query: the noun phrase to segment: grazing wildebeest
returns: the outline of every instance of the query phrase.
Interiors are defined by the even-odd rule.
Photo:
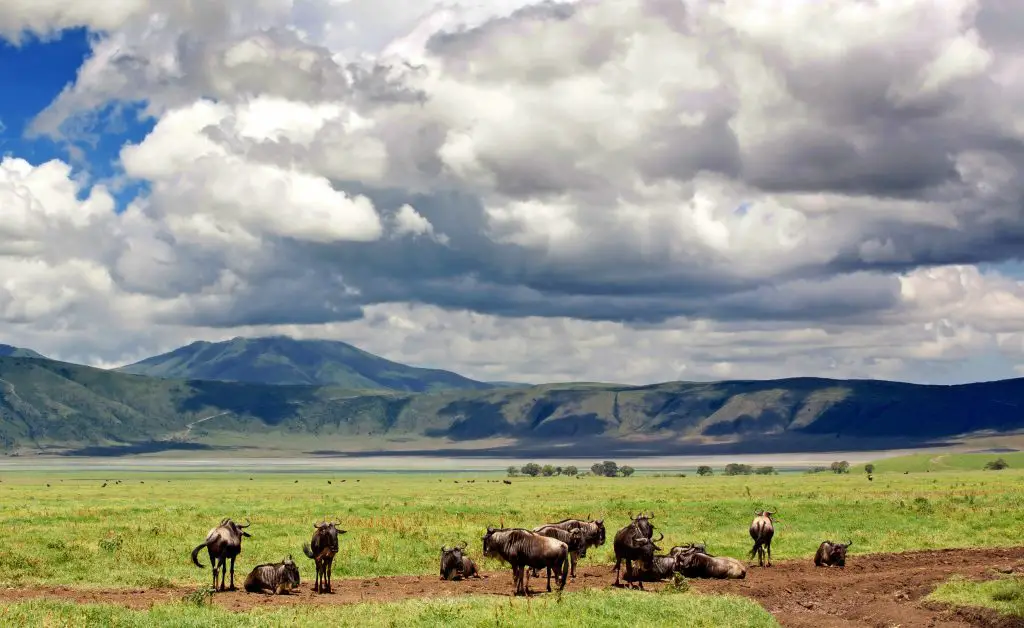
[[[767,550],[767,566],[771,568],[771,543],[774,533],[774,527],[772,518],[776,511],[756,510],[755,517],[752,522],[749,529],[749,533],[754,542],[752,549],[748,556],[752,559],[755,554],[758,556],[759,566],[764,566],[765,551]]]
[[[589,521],[577,519],[565,519],[556,523],[548,524],[533,529],[536,531],[547,526],[559,528],[566,530],[579,529],[583,531],[584,539],[584,547],[578,552],[578,556],[571,552],[571,566],[570,573],[572,578],[576,578],[576,564],[579,557],[586,558],[586,548],[600,546],[604,544],[606,540],[606,531],[603,523],[603,519]]]
[[[340,529],[332,522],[322,522],[314,525],[315,530],[310,544],[303,544],[303,554],[315,561],[316,573],[314,591],[318,593],[332,593],[331,576],[333,560],[339,549],[338,540],[338,535],[348,531]]]
[[[512,565],[515,594],[528,595],[528,567],[547,568],[547,592],[551,591],[551,572],[554,570],[559,590],[563,589],[567,580],[569,564],[568,555],[568,545],[562,541],[519,528],[510,528],[496,529],[489,526],[486,535],[482,537],[484,555],[499,558]]]
[[[464,540],[461,545],[449,548],[446,545],[441,547],[440,570],[441,579],[448,580],[468,579],[472,577],[481,578],[474,561],[464,554],[467,544]]]
[[[225,590],[224,582],[227,561],[230,560],[230,590],[236,590],[233,581],[235,559],[241,552],[241,545],[242,537],[251,537],[251,535],[243,530],[251,524],[240,525],[229,518],[224,518],[217,527],[210,529],[204,542],[197,546],[191,553],[191,558],[196,567],[203,568],[197,557],[200,550],[206,546],[210,558],[213,575],[213,588],[217,590],[217,570],[219,565],[221,572],[221,578],[220,591]]]
[[[691,550],[676,554],[677,564],[677,570],[686,577],[697,578],[745,579],[746,568],[741,561],[730,557],[718,557],[709,555],[701,551]]]
[[[244,589],[250,593],[259,592],[278,595],[286,593],[298,588],[300,584],[299,571],[290,554],[286,559],[278,563],[257,565],[249,574],[244,584]]]
[[[827,540],[820,544],[814,558],[814,564],[818,567],[824,566],[828,567],[835,566],[844,568],[848,548],[852,543],[852,539],[845,544],[837,543]]]
[[[658,540],[653,539],[654,526],[649,522],[653,515],[640,513],[636,518],[631,516],[632,522],[618,531],[613,540],[613,545],[616,561],[614,568],[616,575],[615,586],[620,585],[620,577],[621,563],[625,559],[627,571],[631,566],[632,561],[646,562],[654,555],[654,550],[659,550],[655,543],[664,538],[662,533]]]
[[[570,562],[570,571],[573,571],[578,556],[586,557],[586,547],[584,539],[584,533],[582,529],[576,528],[569,530],[564,529],[550,525],[545,525],[532,529],[533,532],[546,536],[557,539],[567,544],[569,552]],[[534,578],[538,576],[538,571],[535,567],[532,574]]]

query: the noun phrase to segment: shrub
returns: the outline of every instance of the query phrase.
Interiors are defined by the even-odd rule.
[[[995,459],[997,460],[987,462],[984,467],[985,470],[1000,470],[1008,468],[1009,464],[1002,458]]]
[[[697,468],[696,473],[700,476],[710,476],[714,473],[711,467],[707,465],[702,465]]]

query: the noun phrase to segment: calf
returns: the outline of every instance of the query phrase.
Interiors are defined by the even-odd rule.
[[[464,541],[460,546],[449,548],[443,545],[441,549],[440,568],[440,578],[446,580],[454,580],[470,578],[472,577],[481,578],[475,563],[467,556],[463,553],[467,545]]]
[[[241,552],[241,542],[243,537],[251,537],[251,535],[243,530],[251,524],[240,525],[228,518],[223,518],[219,526],[209,530],[206,540],[191,551],[191,558],[196,567],[203,568],[197,557],[200,550],[206,546],[210,558],[213,575],[213,588],[217,590],[217,571],[219,566],[221,573],[220,591],[225,590],[224,582],[227,561],[230,561],[230,590],[236,590],[233,581],[235,559]]]
[[[249,574],[244,584],[245,591],[252,593],[284,594],[298,588],[300,584],[299,570],[290,555],[280,563],[258,565]]]
[[[529,574],[527,568],[547,568],[547,591],[551,592],[551,574],[554,569],[559,590],[564,589],[568,574],[569,565],[567,544],[554,538],[544,536],[525,529],[513,528],[496,529],[488,526],[487,532],[482,539],[484,556],[500,558],[512,566],[515,594],[527,595],[529,590],[528,583]]]
[[[845,544],[839,543],[834,543],[828,539],[820,544],[814,558],[814,563],[816,567],[820,567],[825,566],[827,567],[836,566],[844,569],[848,546],[852,545],[852,540]]]
[[[332,593],[331,576],[333,560],[339,549],[338,540],[338,535],[348,531],[340,529],[332,522],[322,522],[313,526],[315,530],[310,543],[303,546],[303,553],[309,558],[314,559],[316,571],[314,591],[318,593]]]
[[[751,560],[757,554],[760,566],[765,566],[765,552],[767,549],[767,566],[771,568],[771,543],[774,533],[773,516],[776,511],[756,510],[755,517],[750,526],[749,533],[754,542],[753,546],[749,554]]]

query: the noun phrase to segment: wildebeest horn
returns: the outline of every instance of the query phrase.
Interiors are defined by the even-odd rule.
[[[852,540],[849,540],[846,545],[848,547],[852,545]]]
[[[444,553],[448,552],[448,548],[447,545],[442,545],[441,550],[442,553]]]
[[[462,541],[461,544],[462,545],[458,547],[461,549],[466,549],[467,546],[468,548],[468,544],[466,541]]]
[[[654,543],[659,542],[664,539],[664,534],[660,532],[659,533],[659,538],[655,540],[653,540]]]
[[[754,512],[755,516],[760,516],[762,515],[764,511],[757,509],[755,509]]]
[[[766,511],[766,514],[773,515],[777,512],[777,508],[776,510],[768,511]]]
[[[247,518],[245,525],[239,525],[239,528],[245,528],[250,527],[251,524]]]

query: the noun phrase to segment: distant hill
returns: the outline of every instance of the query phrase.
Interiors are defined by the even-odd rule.
[[[13,346],[4,344],[0,344],[0,357],[14,357],[37,358],[44,358],[46,357],[32,350]]]
[[[298,340],[279,336],[258,338],[237,338],[223,342],[196,342],[173,351],[116,369],[121,372],[164,378],[212,380],[270,384],[339,386],[346,388],[367,388],[417,392],[441,390],[479,390],[493,388],[492,384],[476,381],[448,371],[413,367],[384,359],[343,342],[319,340]]]
[[[252,443],[269,434],[274,443],[294,436],[312,438],[322,450],[343,449],[357,440],[431,439],[448,444],[500,439],[512,443],[504,452],[540,447],[557,448],[561,455],[599,455],[617,450],[680,453],[683,447],[715,440],[736,442],[745,451],[800,451],[811,438],[840,451],[854,439],[896,439],[915,443],[983,430],[1002,432],[1024,428],[1024,379],[953,386],[928,386],[880,381],[847,381],[812,378],[704,383],[674,382],[648,386],[601,384],[567,384],[482,390],[446,390],[423,393],[299,385],[289,386],[231,382],[163,379],[115,372],[48,360],[0,357],[0,443],[4,448],[128,444],[148,447],[159,441],[198,447],[228,434],[232,443]],[[596,454],[585,453],[581,444],[601,442]]]

